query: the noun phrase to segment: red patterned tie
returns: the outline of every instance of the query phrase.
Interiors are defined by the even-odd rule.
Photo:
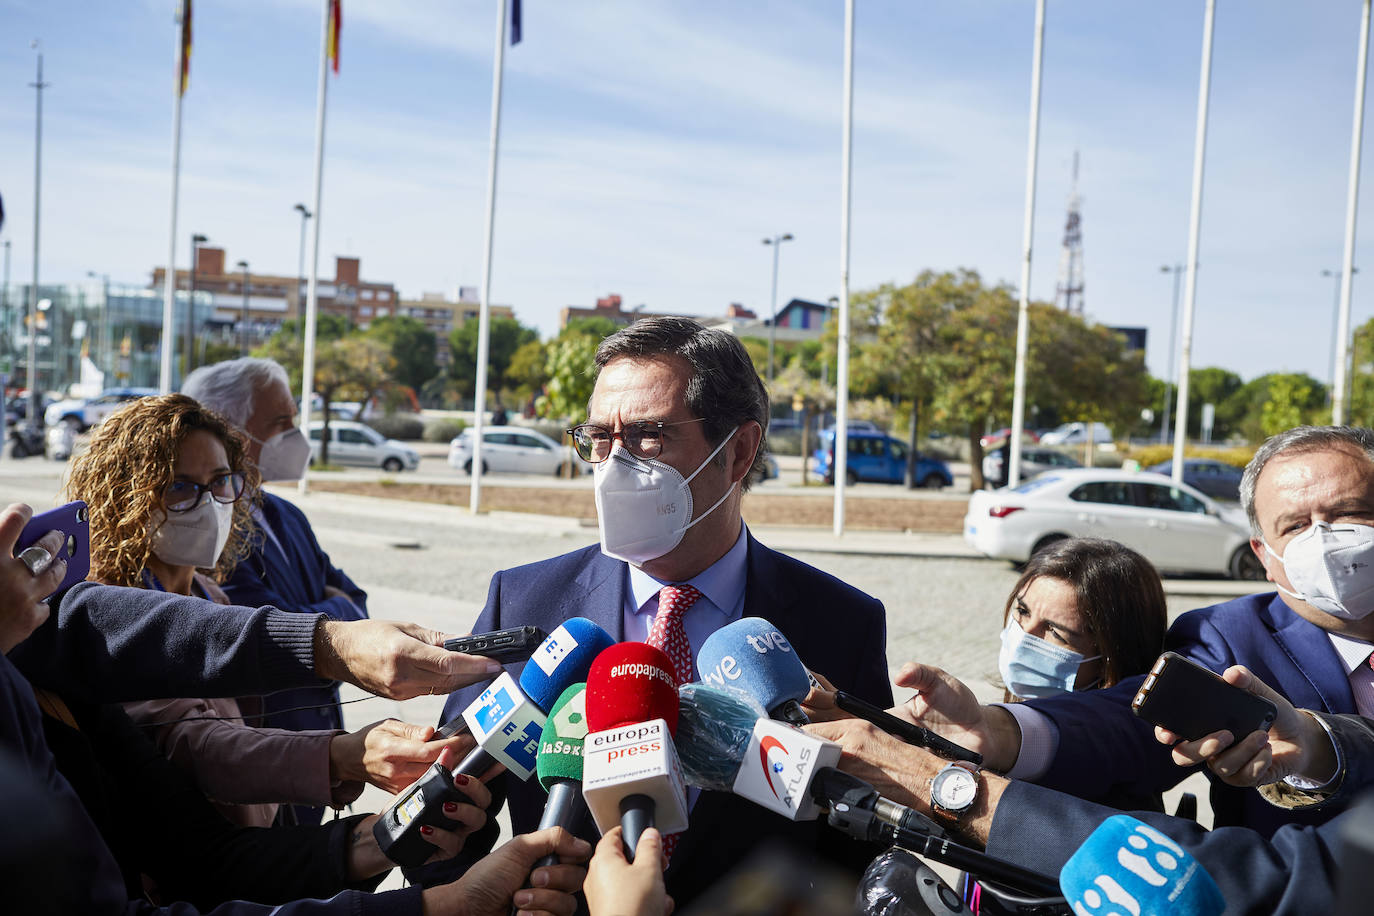
[[[662,650],[673,663],[679,686],[692,680],[693,668],[690,643],[684,625],[685,612],[701,597],[701,593],[691,585],[663,587],[659,594],[659,607],[646,641],[650,645]]]

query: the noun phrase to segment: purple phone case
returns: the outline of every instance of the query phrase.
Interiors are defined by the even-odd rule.
[[[50,531],[61,530],[69,536],[56,556],[67,561],[67,572],[56,591],[60,592],[85,579],[89,572],[89,523],[86,503],[77,500],[60,507],[34,515],[20,534],[14,549],[16,556]]]

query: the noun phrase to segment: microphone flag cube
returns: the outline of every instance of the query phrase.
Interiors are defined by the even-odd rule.
[[[537,762],[538,744],[545,720],[545,714],[524,695],[509,672],[502,672],[462,713],[478,745],[498,760],[519,779],[526,780],[535,772]]]
[[[685,785],[667,721],[655,719],[588,734],[584,747],[583,796],[598,828],[603,834],[621,823],[620,800],[631,795],[641,794],[653,799],[655,806],[655,825],[664,836],[688,829],[688,815]]]
[[[821,812],[811,797],[810,786],[817,768],[837,766],[841,755],[841,746],[776,720],[759,719],[755,725],[733,788],[736,794],[794,821],[815,819]]]

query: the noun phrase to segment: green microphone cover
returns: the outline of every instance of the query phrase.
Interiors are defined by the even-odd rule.
[[[580,782],[583,776],[584,744],[588,731],[585,707],[586,703],[586,683],[582,682],[568,686],[551,707],[540,740],[536,770],[541,785],[547,792],[555,780],[572,779]]]

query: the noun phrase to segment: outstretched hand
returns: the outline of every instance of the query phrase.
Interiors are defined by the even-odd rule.
[[[350,621],[324,620],[315,631],[315,671],[321,678],[348,682],[376,694],[399,700],[430,694],[442,695],[497,674],[502,670],[499,663],[487,658],[448,651],[442,648],[446,635],[415,624],[365,619]]]
[[[1000,708],[983,706],[967,686],[940,668],[908,661],[902,668],[894,683],[899,687],[913,688],[915,693],[892,711],[895,715],[922,726],[963,747],[982,754],[987,767],[1004,772],[1014,764],[1019,751],[1019,729],[1010,715]]]

